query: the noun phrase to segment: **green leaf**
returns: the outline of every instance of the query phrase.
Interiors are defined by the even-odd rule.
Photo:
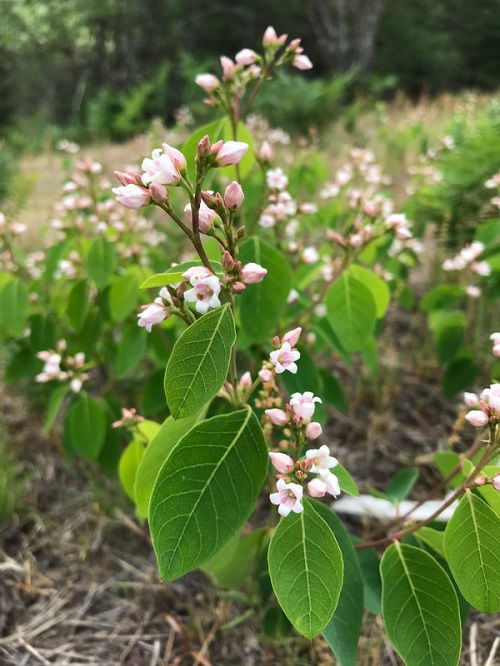
[[[50,397],[44,424],[43,429],[43,434],[47,436],[59,412],[65,398],[69,394],[69,385],[63,384],[54,389]]]
[[[443,379],[443,392],[446,396],[451,398],[461,391],[468,388],[474,381],[479,371],[478,365],[476,362],[476,355],[468,350],[462,350],[447,367]]]
[[[134,494],[137,512],[141,517],[147,517],[150,498],[155,481],[162,466],[173,448],[186,433],[205,415],[206,409],[202,410],[184,419],[175,420],[171,415],[163,422],[159,431],[150,441],[140,462],[135,480]]]
[[[138,298],[138,287],[136,275],[130,273],[120,276],[116,276],[113,278],[109,292],[109,306],[111,318],[115,322],[122,322],[136,306]]]
[[[191,179],[194,180],[196,174],[195,159],[197,151],[197,147],[200,140],[206,135],[208,135],[211,143],[213,143],[222,138],[225,124],[225,118],[223,118],[201,127],[196,130],[187,140],[183,145],[182,151],[187,161],[187,167],[188,173]]]
[[[73,450],[89,460],[96,460],[98,457],[105,440],[107,420],[106,411],[102,403],[83,392],[78,397],[71,407],[68,417],[69,421],[69,433],[72,451]]]
[[[350,537],[337,515],[328,507],[320,502],[313,501],[314,508],[330,527],[341,549],[344,565],[343,583],[337,607],[331,619],[322,633],[342,666],[357,666],[356,656],[363,615],[363,580],[360,566]]]
[[[217,394],[227,376],[232,348],[235,340],[235,328],[230,306],[227,304],[206,314],[186,329],[177,341],[167,364],[165,376],[165,392],[168,405],[174,418],[183,418],[195,413]]]
[[[70,322],[73,327],[77,332],[81,330],[89,307],[89,285],[87,279],[82,279],[75,283],[69,292],[66,311]]]
[[[116,359],[114,364],[117,377],[121,378],[133,369],[142,358],[145,348],[148,334],[144,328],[140,328],[136,323],[132,323],[124,328],[122,338],[119,344]]]
[[[123,488],[132,501],[135,501],[134,490],[134,486],[137,470],[145,451],[144,445],[140,439],[136,437],[131,441],[123,452],[120,458],[118,469],[119,478]]]
[[[155,274],[149,277],[140,285],[140,289],[159,287],[161,287],[181,282],[185,279],[182,276],[182,272],[173,272],[169,273],[163,273]]]
[[[448,477],[457,467],[460,463],[460,459],[458,454],[450,450],[443,451],[437,451],[434,455],[434,462],[439,471],[444,478]],[[458,475],[448,482],[448,486],[452,488],[458,488],[461,482],[460,476]]]
[[[30,344],[34,352],[51,349],[55,348],[56,342],[56,333],[54,321],[54,317],[50,314],[45,315],[35,314],[30,319]]]
[[[249,408],[228,414],[216,416],[195,426],[174,447],[160,470],[152,492],[149,510],[149,521],[153,543],[161,576],[166,580],[173,580],[206,562],[240,529],[254,508],[257,496],[264,481],[268,466],[267,449],[262,431],[257,419]]]
[[[372,335],[376,320],[376,306],[371,291],[361,282],[348,273],[343,273],[333,284],[329,289],[326,295],[327,318],[334,332],[337,336],[342,346],[349,352],[360,351],[367,339]]]
[[[454,513],[445,530],[444,547],[447,561],[460,590],[466,600],[481,612],[492,613],[500,611],[500,556],[498,552],[498,536],[500,532],[500,518],[487,503],[467,490]]]
[[[320,369],[320,375],[323,385],[323,394],[325,397],[326,401],[340,411],[347,411],[347,402],[341,385],[337,378],[333,373],[334,372],[324,369]]]
[[[20,336],[28,319],[29,301],[28,290],[25,284],[19,278],[13,278],[5,284],[3,288],[0,292],[0,328],[4,329],[7,334],[16,337]]]
[[[361,266],[354,264],[350,266],[349,272],[353,277],[364,284],[370,291],[375,302],[377,318],[382,318],[386,311],[390,301],[390,290],[386,283],[381,277]]]
[[[454,666],[458,663],[461,647],[461,627],[457,596],[449,577],[433,557],[426,552],[413,546],[395,543],[385,552],[381,562],[382,590],[382,612],[388,636],[408,666]]]
[[[456,307],[465,294],[465,290],[461,287],[454,285],[439,285],[425,294],[420,303],[420,309],[427,312],[440,309]]]
[[[262,542],[267,533],[267,528],[260,528],[244,535],[238,534],[232,539],[207,562],[201,568],[214,576],[220,586],[229,589],[233,589],[243,586],[255,567]]]
[[[273,588],[279,603],[285,613],[296,629],[306,637],[311,638],[324,630],[331,618],[337,606],[343,582],[343,564],[341,551],[330,527],[318,513],[308,498],[303,499],[304,510],[300,514],[292,513],[281,519],[271,539],[268,555],[269,569]]]
[[[425,526],[424,526],[415,532],[415,536],[426,544],[430,546],[434,551],[444,558],[445,557],[444,550],[444,532],[439,531],[435,529]]]
[[[102,236],[101,236],[92,243],[87,256],[87,265],[89,274],[99,288],[107,286],[111,280],[116,262],[116,253],[115,246],[108,241]]]
[[[254,236],[241,245],[238,259],[244,263],[254,262],[263,266],[268,272],[263,281],[258,284],[249,285],[239,298],[241,323],[246,335],[252,338],[254,342],[265,342],[274,331],[278,322],[285,310],[292,282],[292,274],[289,262],[279,251]]]
[[[348,494],[355,496],[359,496],[359,491],[358,487],[356,483],[348,471],[342,465],[338,464],[333,469],[333,473],[337,476],[339,483],[340,489]]]
[[[356,553],[362,572],[364,587],[364,607],[377,615],[381,613],[381,604],[382,584],[380,574],[380,560],[376,552],[372,549],[357,550]],[[361,542],[361,540],[353,537],[355,543]]]
[[[417,480],[419,475],[419,469],[412,467],[398,470],[385,489],[385,494],[388,500],[395,504],[398,504],[406,498],[411,491]]]

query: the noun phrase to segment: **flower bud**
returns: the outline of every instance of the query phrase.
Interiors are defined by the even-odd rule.
[[[220,83],[218,78],[214,75],[209,73],[199,73],[195,78],[196,84],[200,86],[207,94],[211,94],[213,92],[218,88]]]
[[[136,179],[136,175],[118,171],[116,170],[114,173],[115,177],[119,180],[122,185],[135,184],[136,184],[137,180]]]
[[[242,280],[245,284],[254,284],[259,283],[263,280],[266,275],[268,271],[264,268],[258,264],[251,262],[244,265],[240,272],[240,276]]]
[[[257,158],[264,162],[270,163],[274,162],[275,158],[275,153],[269,141],[265,140],[262,144],[260,149],[256,155]]]
[[[326,494],[326,485],[324,481],[319,478],[314,478],[307,484],[307,488],[309,493],[311,497],[317,498],[322,497]]]
[[[156,183],[152,183],[149,188],[149,191],[154,202],[158,204],[163,203],[167,201],[168,195],[167,188],[163,185]]]
[[[259,372],[258,375],[263,382],[266,383],[271,382],[273,378],[273,374],[270,370],[266,368],[262,368]]]
[[[290,473],[293,469],[295,464],[293,459],[288,455],[283,453],[275,452],[269,452],[269,456],[272,464],[277,471],[284,474]]]
[[[223,253],[221,261],[222,267],[226,270],[230,270],[234,268],[235,264],[235,262],[233,258],[227,250]]]
[[[238,386],[240,388],[247,388],[251,387],[252,383],[251,374],[247,370],[242,376],[239,381]]]
[[[236,62],[240,65],[251,65],[256,61],[258,57],[256,52],[248,48],[244,48],[237,53],[235,57]]]
[[[245,284],[241,282],[237,281],[238,282],[234,282],[231,286],[231,289],[233,293],[239,293],[243,292],[246,288]]]
[[[210,143],[210,139],[208,135],[205,135],[199,142],[197,146],[197,154],[200,156],[204,156],[209,154],[210,152],[211,145]]]
[[[483,486],[487,483],[488,477],[485,475],[481,475],[475,478],[475,485],[478,486]]]
[[[315,439],[319,437],[322,433],[322,426],[317,422],[310,422],[306,427],[306,436],[310,439]]]
[[[240,208],[244,200],[244,194],[240,184],[236,181],[232,181],[227,187],[224,194],[224,203],[229,210],[234,211]]]
[[[285,425],[289,422],[289,416],[284,410],[273,408],[275,409],[271,409],[265,410],[265,413],[268,417],[272,424],[281,427]]]
[[[314,66],[308,56],[301,54],[299,54],[294,57],[292,64],[295,67],[300,70],[308,70]]]
[[[499,473],[492,477],[491,481],[492,485],[495,490],[500,491],[500,473]]]
[[[220,61],[223,72],[223,77],[225,81],[231,79],[236,71],[236,65],[231,59],[226,56],[221,56]]]
[[[294,329],[284,334],[282,338],[282,343],[288,342],[291,347],[295,347],[300,337],[302,330],[301,326]]]
[[[482,427],[488,423],[488,417],[486,413],[482,411],[478,410],[471,410],[465,415],[465,419],[472,425],[476,427]]]
[[[216,156],[218,166],[222,166],[223,167],[238,164],[248,149],[248,144],[244,142],[232,141],[226,141],[221,147]]]
[[[215,209],[216,205],[216,199],[214,195],[210,192],[206,191],[202,191],[201,193],[201,197],[204,203],[211,209]]]
[[[241,226],[241,227],[237,229],[236,234],[236,240],[238,240],[242,239],[245,234],[246,230],[246,228],[245,226]]]

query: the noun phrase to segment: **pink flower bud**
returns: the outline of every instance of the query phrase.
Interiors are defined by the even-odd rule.
[[[223,76],[224,80],[228,80],[228,79],[232,78],[236,70],[236,65],[231,59],[226,56],[221,56],[220,61],[223,72]]]
[[[307,484],[307,488],[309,493],[311,497],[317,498],[322,497],[326,494],[326,484],[322,479],[318,478],[314,478]]]
[[[283,453],[275,452],[270,452],[269,455],[272,464],[277,471],[284,474],[290,473],[293,469],[295,465],[294,460],[288,455]]]
[[[200,86],[207,94],[211,94],[218,88],[220,83],[218,78],[214,75],[209,73],[199,73],[195,78],[196,84]]]
[[[265,412],[272,424],[281,427],[285,425],[289,422],[289,416],[285,411],[280,409],[275,408],[271,409],[265,410]]]
[[[475,485],[478,486],[484,486],[487,482],[488,479],[486,475],[481,475],[475,478]]]
[[[257,158],[265,162],[272,163],[275,159],[275,153],[270,143],[266,140],[265,140],[257,154]]]
[[[236,181],[232,181],[227,187],[224,194],[224,202],[226,206],[229,210],[234,211],[240,208],[244,200],[244,193],[242,189],[240,184]]]
[[[149,189],[149,191],[154,202],[158,204],[164,203],[167,199],[168,195],[167,188],[163,185],[156,183],[152,183]]]
[[[500,491],[500,473],[499,473],[492,477],[491,481],[492,485],[495,490]]]
[[[227,250],[223,253],[221,261],[222,267],[226,270],[231,270],[235,267],[235,262],[233,258]]]
[[[488,416],[485,412],[478,410],[471,410],[465,415],[465,419],[472,425],[476,427],[482,427],[488,423]]]
[[[306,430],[306,436],[310,439],[315,439],[319,437],[322,433],[322,426],[317,422],[312,422],[307,425]]]
[[[128,208],[137,209],[145,206],[149,204],[151,200],[150,194],[148,190],[135,184],[127,184],[127,185],[111,189],[116,196],[118,202]]]
[[[132,184],[136,184],[137,182],[136,177],[137,179],[137,175],[135,174],[125,173],[127,172],[114,171],[114,173],[115,177],[119,180],[122,185]]]
[[[302,330],[301,326],[294,329],[284,334],[282,338],[282,343],[287,342],[289,343],[291,347],[295,347],[300,337]]]
[[[239,163],[243,156],[247,151],[249,146],[246,142],[230,141],[226,141],[217,153],[217,161],[218,165],[223,167],[233,165]]]
[[[231,287],[232,292],[237,294],[238,293],[242,293],[246,288],[245,284],[241,282],[237,281],[232,284]]]
[[[500,357],[500,343],[497,343],[493,345],[492,351],[493,355],[497,357]]]
[[[201,193],[201,197],[203,201],[209,208],[214,209],[216,204],[216,199],[214,195],[210,192],[206,191],[202,191]]]
[[[247,388],[251,387],[252,383],[251,374],[247,370],[242,376],[239,381],[238,386],[238,387],[243,388]]]
[[[268,368],[264,368],[260,370],[258,374],[261,380],[265,383],[271,382],[273,378],[273,374]]]
[[[209,153],[211,148],[210,139],[208,135],[205,135],[199,142],[197,146],[197,154],[201,156],[210,154]]]
[[[273,26],[268,26],[264,33],[263,40],[263,46],[271,46],[269,45],[277,46],[281,45],[285,42],[287,38],[287,34],[283,34],[279,38]]]
[[[294,57],[293,66],[300,70],[308,70],[314,66],[308,56],[301,54],[299,54]]]
[[[244,265],[240,272],[240,276],[242,280],[245,284],[254,284],[259,283],[263,280],[266,275],[268,271],[264,268],[258,264],[251,262]]]
[[[236,62],[240,65],[251,65],[256,61],[258,57],[256,52],[248,48],[244,48],[237,53],[235,57]]]

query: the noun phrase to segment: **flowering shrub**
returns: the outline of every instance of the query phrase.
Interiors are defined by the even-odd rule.
[[[338,405],[341,388],[328,367],[332,353],[351,363],[355,353],[373,368],[377,337],[393,293],[400,294],[423,245],[413,237],[412,225],[384,189],[389,182],[370,150],[353,149],[344,165],[312,192],[297,185],[291,193],[289,177],[268,137],[257,149],[244,121],[259,90],[276,69],[288,63],[302,71],[312,66],[299,43],[267,28],[261,54],[245,48],[234,59],[221,57],[222,77],[201,73],[196,80],[222,118],[195,132],[179,149],[165,142],[135,167],[115,172],[119,184],[111,190],[98,162],[77,160],[51,227],[56,240],[47,251],[23,255],[15,237],[24,230],[2,218],[1,326],[12,352],[6,375],[11,380],[34,374],[36,384],[52,388],[47,407],[46,430],[63,417],[65,453],[97,461],[108,470],[118,461],[120,479],[140,518],[147,518],[161,576],[169,582],[198,567],[236,588],[258,569],[251,605],[268,624],[276,614],[309,639],[322,632],[341,664],[355,664],[364,603],[363,588],[383,584],[376,611],[382,613],[388,635],[407,664],[457,664],[461,647],[461,610],[467,602],[483,612],[500,611],[500,562],[497,554],[500,422],[499,383],[479,395],[465,394],[469,411],[462,417],[482,432],[468,452],[456,458],[430,496],[449,486],[453,489],[434,512],[418,522],[412,515],[418,506],[395,514],[394,520],[370,540],[358,544],[326,502],[345,494],[360,495],[352,475],[334,456],[323,435],[326,401]],[[490,272],[483,242],[476,240],[443,266],[487,278]],[[416,480],[412,469],[398,473],[383,497],[399,507]],[[460,329],[463,319],[447,310],[430,323],[432,329],[442,331],[444,318]],[[456,501],[458,505],[444,532],[433,522]],[[423,307],[433,314],[440,297],[427,294]],[[154,420],[164,408],[164,395],[170,415],[160,424]],[[450,361],[451,338],[446,336],[441,353]],[[127,432],[127,449],[119,451],[120,428]],[[493,353],[498,357],[500,333],[492,334]],[[387,547],[380,563],[375,548]]]

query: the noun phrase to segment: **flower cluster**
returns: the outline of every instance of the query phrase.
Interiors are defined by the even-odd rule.
[[[277,336],[273,339],[274,350],[270,354],[270,363],[276,373],[280,374],[287,370],[293,374],[297,373],[298,368],[296,361],[300,359],[300,353],[295,347],[300,337],[302,329],[299,327],[284,334],[280,340]]]
[[[121,408],[121,415],[122,413],[121,419],[113,422],[112,425],[113,428],[126,427],[132,427],[144,421],[144,417],[137,415],[137,410],[134,408]]]
[[[479,396],[477,394],[468,392],[464,393],[464,402],[467,407],[473,407],[477,408],[467,412],[465,416],[466,420],[472,425],[478,427],[482,427],[490,424],[494,425],[500,423],[500,384],[491,384],[489,388],[484,389]]]
[[[290,512],[300,513],[303,509],[302,501],[304,490],[304,482],[310,497],[318,498],[329,494],[336,498],[341,494],[338,477],[329,470],[338,465],[338,460],[330,455],[330,449],[324,444],[318,449],[311,449],[307,450],[304,457],[296,461],[289,455],[279,452],[270,452],[269,456],[274,467],[277,471],[277,492],[271,493],[269,497],[272,504],[277,505],[279,514],[284,517],[288,516]]]
[[[497,357],[500,357],[500,332],[495,332],[490,335],[490,341],[491,339],[493,345],[492,350],[493,355]]]
[[[42,371],[36,375],[35,380],[39,383],[45,383],[54,380],[62,382],[69,382],[70,389],[75,393],[80,392],[83,384],[88,378],[88,374],[84,372],[85,364],[85,353],[79,352],[72,356],[69,355],[63,356],[66,346],[66,340],[60,340],[57,345],[57,350],[46,350],[38,352],[37,356],[44,364]]]
[[[480,276],[489,276],[492,270],[486,261],[477,261],[478,257],[482,254],[485,248],[484,244],[479,241],[475,241],[462,249],[455,257],[445,260],[442,266],[445,271],[459,271],[468,268]]]

